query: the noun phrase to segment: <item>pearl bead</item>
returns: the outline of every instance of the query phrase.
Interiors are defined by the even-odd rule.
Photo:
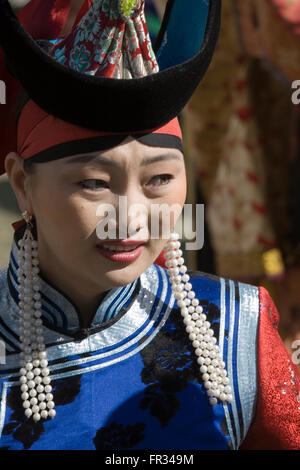
[[[208,381],[207,380],[204,384],[204,387],[207,389],[211,389],[212,387],[212,382]]]
[[[24,400],[26,401],[23,401],[23,407],[25,408],[29,408],[30,406],[30,402],[28,400]]]
[[[54,408],[54,406],[55,406],[53,401],[48,401],[47,403],[47,407],[50,409]]]
[[[36,397],[34,397],[30,399],[30,404],[33,405],[37,405],[38,401]]]
[[[32,410],[30,408],[26,408],[28,409],[25,409],[25,416],[29,418],[29,416],[30,418],[32,414]]]
[[[197,358],[197,362],[198,364],[203,365],[205,362],[205,358],[204,358],[200,356],[200,357]]]
[[[200,348],[197,348],[195,351],[196,356],[202,356],[203,352],[204,351]]]
[[[27,373],[27,378],[28,380],[32,380],[34,377],[34,373],[30,371],[30,372]]]
[[[55,409],[50,409],[48,413],[49,417],[52,418],[56,415],[56,413]]]
[[[217,399],[213,397],[212,399],[211,397],[209,401],[212,406],[218,405],[217,404]]]
[[[41,415],[39,413],[35,413],[33,416],[33,420],[36,422],[37,422],[41,419]]]
[[[186,327],[186,332],[190,334],[191,333],[192,333],[194,329],[192,325],[191,327],[190,325]]]
[[[226,399],[230,404],[233,400],[233,398],[232,394],[228,394]]]
[[[41,417],[45,419],[48,417],[48,411],[46,410],[42,410],[41,413]]]
[[[29,396],[30,395],[26,392],[23,392],[21,396],[23,401],[24,401],[28,400]]]
[[[215,336],[207,317],[203,312],[203,308],[192,289],[192,283],[190,282],[190,277],[187,273],[187,268],[184,264],[184,260],[178,239],[178,234],[171,234],[170,239],[165,249],[166,266],[170,277],[171,287],[174,292],[174,296],[181,311],[181,315],[186,326],[186,330],[193,345],[204,383],[211,405],[216,405],[218,397],[222,401],[229,401],[231,394],[231,389],[227,382],[227,373],[225,369],[225,365],[220,357],[219,350]],[[45,398],[49,399],[48,403],[52,403],[52,394],[48,393]],[[50,408],[49,415],[51,411],[56,412]]]

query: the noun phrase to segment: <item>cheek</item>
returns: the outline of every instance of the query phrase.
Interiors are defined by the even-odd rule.
[[[53,234],[59,233],[59,237],[71,237],[70,240],[86,238],[95,230],[95,225],[97,221],[96,216],[96,204],[83,198],[68,194],[61,190],[57,187],[51,188],[44,186],[44,188],[40,187],[35,189],[34,196],[34,210],[38,226],[43,233],[49,232]]]
[[[175,219],[177,220],[181,213],[185,203],[187,190],[185,173],[183,173],[180,177],[175,180],[171,190],[168,193],[162,202],[167,204],[170,206],[178,206],[178,212],[177,209],[175,214],[174,215]]]

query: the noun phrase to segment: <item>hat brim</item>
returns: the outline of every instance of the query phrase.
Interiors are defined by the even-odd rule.
[[[179,115],[202,79],[211,61],[219,33],[221,10],[221,0],[209,0],[208,13],[207,17],[199,18],[199,24],[193,20],[193,27],[181,29],[180,24],[186,24],[181,11],[186,0],[169,0],[156,48],[157,58],[161,57],[161,62],[165,62],[158,73],[141,78],[129,80],[90,76],[67,68],[48,55],[30,35],[26,32],[13,12],[7,0],[0,0],[0,43],[4,51],[10,72],[17,78],[32,100],[48,113],[73,124],[92,129],[110,132],[137,132],[159,128]],[[166,45],[163,38],[174,37],[174,33],[185,44],[193,44],[194,49],[192,57],[178,59],[173,56],[171,64],[166,63]],[[202,44],[196,44],[194,38],[186,37],[189,30],[196,32],[201,26],[204,32],[203,37],[197,40]],[[189,0],[191,6],[203,3],[198,0]],[[188,10],[189,16],[193,17],[193,12]]]

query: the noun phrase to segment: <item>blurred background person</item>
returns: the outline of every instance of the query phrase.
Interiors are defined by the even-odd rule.
[[[207,258],[209,263],[208,269],[203,262],[203,252],[198,254],[197,261],[202,270],[211,270],[212,263],[218,275],[256,284],[265,284],[275,298],[281,317],[281,333],[290,349],[294,340],[299,337],[300,325],[300,314],[299,203],[299,153],[298,149],[299,129],[298,111],[291,101],[291,82],[300,78],[300,2],[280,0],[224,0],[221,34],[216,53],[207,75],[185,110],[185,133],[189,143],[187,152],[195,173],[198,192],[198,202],[205,202],[207,219],[212,247],[212,256]]]

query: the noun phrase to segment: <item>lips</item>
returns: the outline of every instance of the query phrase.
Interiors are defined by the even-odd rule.
[[[112,241],[106,242],[97,245],[97,250],[101,255],[110,260],[116,262],[132,262],[136,260],[141,254],[146,241],[124,240],[121,241]]]

